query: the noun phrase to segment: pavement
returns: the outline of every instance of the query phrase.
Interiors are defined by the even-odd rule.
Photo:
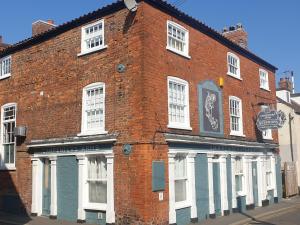
[[[284,199],[279,203],[270,205],[266,207],[261,207],[254,210],[249,210],[244,213],[233,213],[228,216],[218,217],[215,219],[209,219],[192,225],[251,225],[255,224],[266,225],[300,225],[300,197],[295,197],[288,199]],[[16,215],[8,214],[0,211],[0,225],[78,225],[78,223],[59,220],[52,220],[46,217],[36,217]]]

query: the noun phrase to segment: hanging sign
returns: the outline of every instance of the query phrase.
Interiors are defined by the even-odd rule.
[[[277,129],[281,128],[284,124],[286,120],[286,115],[280,110],[281,111],[271,110],[263,110],[258,114],[256,123],[257,127],[260,131],[264,131],[270,129]]]

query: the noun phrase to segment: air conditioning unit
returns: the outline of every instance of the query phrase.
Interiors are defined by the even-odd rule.
[[[25,126],[18,126],[14,128],[14,136],[17,137],[26,137],[27,129],[27,127]]]

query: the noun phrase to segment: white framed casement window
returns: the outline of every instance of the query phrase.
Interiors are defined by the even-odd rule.
[[[191,204],[189,204],[188,191],[188,178],[187,163],[187,159],[186,155],[181,154],[177,154],[174,159],[175,164],[174,166],[175,170],[174,174],[174,178],[175,186],[174,184],[175,190],[175,208],[177,209],[185,207]]]
[[[1,112],[1,163],[1,167],[4,169],[15,169],[15,157],[16,159],[15,153],[16,143],[14,133],[14,129],[16,126],[16,113],[17,107],[16,103],[10,103],[3,106],[2,105]]]
[[[105,156],[106,155],[98,155],[96,156],[88,156],[87,159],[87,194],[88,192],[87,199],[86,208],[91,209],[106,210],[107,206],[107,160]]]
[[[237,97],[233,96],[230,96],[229,99],[229,103],[230,121],[230,126],[231,132],[230,130],[230,135],[239,136],[245,136],[243,132],[243,126],[242,107],[242,100]]]
[[[82,55],[106,48],[105,41],[104,23],[104,19],[103,19],[87,25],[83,27],[82,26],[81,43],[81,52],[78,56]]]
[[[266,182],[267,190],[273,189],[272,176],[272,168],[271,157],[267,157],[265,163],[266,178]]]
[[[87,86],[83,88],[82,109],[82,124],[81,133],[78,135],[92,135],[108,133],[105,130],[105,84],[101,82],[97,82],[99,83],[94,83]]]
[[[191,130],[190,124],[189,105],[189,87],[188,82],[179,78],[169,76],[168,79],[168,114],[169,120],[168,127],[170,128]]]
[[[230,52],[228,52],[227,55],[227,67],[228,69],[227,74],[233,77],[241,80],[240,69],[240,61],[239,57],[234,54]]]
[[[262,135],[263,139],[268,140],[273,140],[272,135],[272,131],[271,129],[267,129],[269,130],[262,131]],[[262,107],[261,105],[261,110],[264,111],[268,110],[269,108],[268,106],[264,105]]]
[[[190,58],[191,58],[189,55],[189,31],[182,26],[172,21],[167,21],[167,49],[185,57]]]
[[[266,90],[270,91],[269,90],[269,85],[268,72],[266,70],[260,69],[259,70],[260,84],[260,88]]]
[[[243,186],[244,180],[243,162],[243,161],[241,157],[236,157],[234,167],[235,165],[235,180],[236,196],[240,196],[244,194],[244,184]]]
[[[1,58],[0,61],[0,80],[3,79],[4,79],[11,76],[11,56],[6,56],[8,57]]]

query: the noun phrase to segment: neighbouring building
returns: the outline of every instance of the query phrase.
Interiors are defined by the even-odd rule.
[[[34,36],[4,49],[0,53],[1,159],[0,209],[8,211],[27,211],[34,215],[81,222],[105,224],[172,224],[185,225],[189,223],[267,205],[281,199],[281,181],[277,131],[267,131],[262,134],[256,127],[256,118],[263,105],[276,104],[275,71],[276,67],[247,50],[247,33],[240,24],[220,33],[187,15],[162,0],[140,0],[136,12],[128,11],[122,0],[58,26],[51,21],[34,23],[33,26],[47,26],[34,29]],[[235,32],[243,34],[240,38],[236,38]]]
[[[284,168],[284,163],[290,163],[294,162],[296,166],[297,180],[298,187],[299,191],[300,183],[300,135],[299,131],[300,123],[300,103],[299,99],[300,93],[294,93],[293,88],[294,85],[291,78],[285,77],[287,78],[281,78],[276,92],[277,94],[277,109],[284,112],[287,120],[283,127],[278,130],[280,155],[282,160],[281,162],[282,171]]]

